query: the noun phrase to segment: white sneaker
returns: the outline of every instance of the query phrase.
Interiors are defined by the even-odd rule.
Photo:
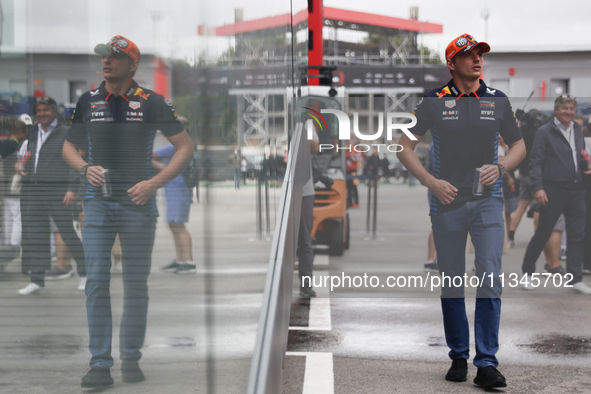
[[[86,283],[87,281],[87,277],[80,277],[79,280],[78,286],[78,290],[83,291],[85,290]]]
[[[531,275],[527,275],[527,279],[526,283],[521,283],[521,287],[525,290],[535,290],[536,288],[537,287],[533,286],[532,281],[533,276]]]
[[[18,292],[20,295],[24,295],[37,294],[44,292],[45,288],[42,286],[38,286],[40,285],[31,282],[25,287],[19,290]]]
[[[576,292],[586,295],[591,295],[591,287],[582,282],[579,282],[573,285],[573,290]]]

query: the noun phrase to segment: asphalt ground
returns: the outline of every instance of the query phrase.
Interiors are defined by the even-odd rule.
[[[468,381],[454,384],[443,379],[451,363],[444,337],[438,289],[416,287],[396,288],[362,287],[330,291],[320,288],[319,298],[326,297],[327,301],[293,299],[291,325],[282,393],[457,393],[483,392],[471,382],[477,372],[470,359]],[[504,289],[500,332],[499,369],[507,378],[508,387],[497,391],[509,393],[591,393],[591,357],[591,315],[589,311],[591,297],[572,293],[569,289],[548,284],[533,291],[527,291],[506,282]],[[388,276],[417,276],[428,278],[423,268],[427,253],[427,236],[430,230],[426,187],[380,184],[379,191],[377,237],[366,234],[366,189],[360,185],[361,209],[349,211],[352,225],[351,248],[341,257],[330,256],[322,267],[315,266],[315,275],[377,276],[382,284]],[[533,221],[524,217],[516,234],[517,248],[507,250],[503,257],[503,271],[506,275],[519,273],[525,249],[533,232]],[[306,366],[308,359],[314,359],[316,354],[327,360],[326,355],[332,355],[329,367],[323,369],[322,376],[334,383],[329,390],[321,384],[323,379]],[[473,330],[474,290],[468,287],[466,303],[470,325]],[[330,323],[315,330],[320,308],[328,308]],[[471,276],[474,254],[466,253],[466,272]],[[543,272],[544,257],[540,256],[537,266],[538,272]],[[473,331],[471,335],[471,358],[474,354]],[[585,275],[584,281],[591,286],[591,277]]]
[[[174,258],[173,239],[162,215],[159,219],[149,281],[150,300],[147,331],[140,364],[147,378],[145,382],[130,384],[121,382],[118,330],[122,309],[122,287],[121,274],[112,273],[111,288],[114,327],[112,353],[116,363],[111,371],[116,384],[104,391],[115,393],[245,393],[247,385],[270,249],[270,241],[256,241],[255,188],[251,185],[234,191],[233,182],[211,186],[207,203],[205,188],[201,188],[201,203],[193,204],[188,228],[192,236],[198,274],[178,275],[159,271]],[[78,280],[76,276],[63,280],[46,282],[46,293],[24,297],[16,292],[28,283],[28,278],[20,273],[20,264],[13,262],[0,273],[0,393],[66,393],[99,392],[80,388],[80,381],[89,368],[88,334],[84,293],[76,289]],[[159,195],[159,211],[164,214],[163,197]]]
[[[211,187],[208,203],[202,187],[200,204],[193,205],[189,224],[199,271],[197,275],[175,275],[158,270],[174,257],[172,239],[162,216],[159,220],[150,279],[149,321],[141,365],[148,380],[135,384],[121,383],[118,355],[118,335],[122,290],[120,274],[113,274],[111,287],[115,330],[113,344],[115,386],[105,392],[122,393],[245,393],[268,261],[270,242],[255,240],[255,187],[249,186],[235,191],[230,183]],[[449,366],[437,291],[410,288],[397,291],[362,289],[329,293],[326,289],[317,289],[320,296],[311,302],[294,297],[290,335],[283,377],[283,393],[454,393],[482,391],[470,383],[477,370],[470,364],[468,383],[452,384],[442,379]],[[18,297],[17,290],[29,282],[15,262],[0,273],[0,393],[65,393],[98,392],[79,388],[80,380],[88,370],[89,353],[84,294],[76,290],[77,278],[47,283],[47,290],[42,296]],[[526,293],[518,288],[505,287],[500,335],[499,368],[508,378],[507,393],[591,393],[590,357],[591,329],[588,297],[570,294],[566,289],[546,288]],[[351,249],[341,257],[328,257],[318,251],[316,275],[331,274],[422,275],[429,229],[426,188],[380,184],[377,235],[374,241],[365,232],[365,188],[360,185],[361,209],[350,211],[352,227]],[[517,247],[504,254],[503,267],[507,273],[518,272],[526,245],[533,232],[531,220],[524,219],[516,235]],[[473,322],[473,299],[467,299],[469,322]],[[270,189],[271,196],[279,198],[279,189]]]

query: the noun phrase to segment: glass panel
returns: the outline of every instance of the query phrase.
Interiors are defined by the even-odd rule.
[[[210,3],[185,0],[158,1],[0,0],[0,149],[2,156],[0,250],[0,353],[12,361],[5,371],[15,392],[34,392],[50,386],[60,393],[110,383],[109,378],[96,372],[83,379],[92,366],[109,368],[116,385],[143,377],[134,367],[137,360],[149,385],[141,390],[148,392],[238,393],[246,391],[259,318],[271,244],[286,166],[287,151],[294,123],[288,97],[293,96],[307,58],[306,1],[281,0],[266,7],[233,0]],[[29,378],[50,368],[59,374],[45,374],[42,382]],[[277,15],[280,23],[267,23],[269,15]]]

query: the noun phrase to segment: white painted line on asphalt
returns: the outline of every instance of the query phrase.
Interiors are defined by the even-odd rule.
[[[306,356],[305,371],[304,377],[303,394],[334,394],[334,379],[333,356],[332,352],[286,352],[286,356]],[[331,320],[330,301],[328,289],[322,288],[316,288],[317,297],[310,299],[310,307],[308,323],[308,327],[289,327],[290,330],[309,330],[328,331],[332,330]],[[323,276],[329,273],[326,271],[316,271],[313,275]],[[326,256],[326,265],[328,265],[328,256]]]
[[[334,394],[334,378],[333,353],[329,352],[286,352],[286,356],[306,356],[304,380],[303,394]]]
[[[300,331],[331,331],[332,327],[320,326],[316,327],[312,326],[291,326],[290,325],[289,330]]]
[[[329,264],[329,256],[327,255],[315,255],[314,257],[314,261],[313,265],[316,266],[328,266]],[[299,265],[299,261],[295,261],[297,262],[295,263]]]
[[[310,306],[308,322],[308,326],[290,326],[289,330],[306,330],[310,331],[314,330],[321,331],[328,331],[332,330],[331,319],[330,301],[328,288],[314,288],[318,296],[310,299]],[[315,271],[314,276],[324,276],[328,275],[328,271]]]
[[[331,321],[330,298],[317,298],[319,297],[311,299],[310,307],[309,320],[308,327],[324,327],[325,330],[332,330]]]
[[[334,382],[333,359],[333,353],[307,353],[306,356],[305,372],[304,379],[303,394],[334,394]]]
[[[201,268],[197,267],[197,271],[196,274],[199,275],[211,274],[212,275],[262,275],[268,273],[268,267],[263,267],[241,268],[222,268],[206,270]]]
[[[310,300],[316,300],[319,296],[321,298],[329,298],[330,296],[329,287],[315,287],[314,289],[318,297],[317,296],[317,298],[313,298]],[[322,278],[329,276],[329,272],[327,271],[314,271],[314,276],[317,277],[321,277],[315,281],[317,281],[317,283],[322,283]]]
[[[314,260],[314,265],[317,266],[317,265],[320,266],[320,265],[324,266],[328,266],[329,264],[329,256],[327,255],[315,255]]]

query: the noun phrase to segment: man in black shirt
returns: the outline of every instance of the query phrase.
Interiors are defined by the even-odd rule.
[[[137,382],[145,379],[138,363],[145,335],[148,301],[147,279],[149,275],[157,214],[154,192],[182,172],[193,156],[191,140],[178,119],[175,111],[167,100],[153,91],[139,87],[133,79],[140,60],[140,51],[133,42],[121,36],[115,36],[106,44],[98,44],[94,52],[101,55],[104,81],[99,88],[83,94],[78,101],[71,128],[63,148],[63,156],[69,164],[86,178],[85,215],[83,234],[88,274],[86,289],[91,359],[89,372],[82,380],[82,387],[98,387],[114,384],[109,371],[114,362],[111,355],[112,323],[109,288],[111,263],[110,252],[117,234],[121,240],[124,290],[124,306],[120,332],[120,356],[122,360],[122,381]],[[160,129],[177,151],[166,168],[155,175],[151,162],[154,135]],[[88,152],[88,163],[81,158],[79,149]]]

